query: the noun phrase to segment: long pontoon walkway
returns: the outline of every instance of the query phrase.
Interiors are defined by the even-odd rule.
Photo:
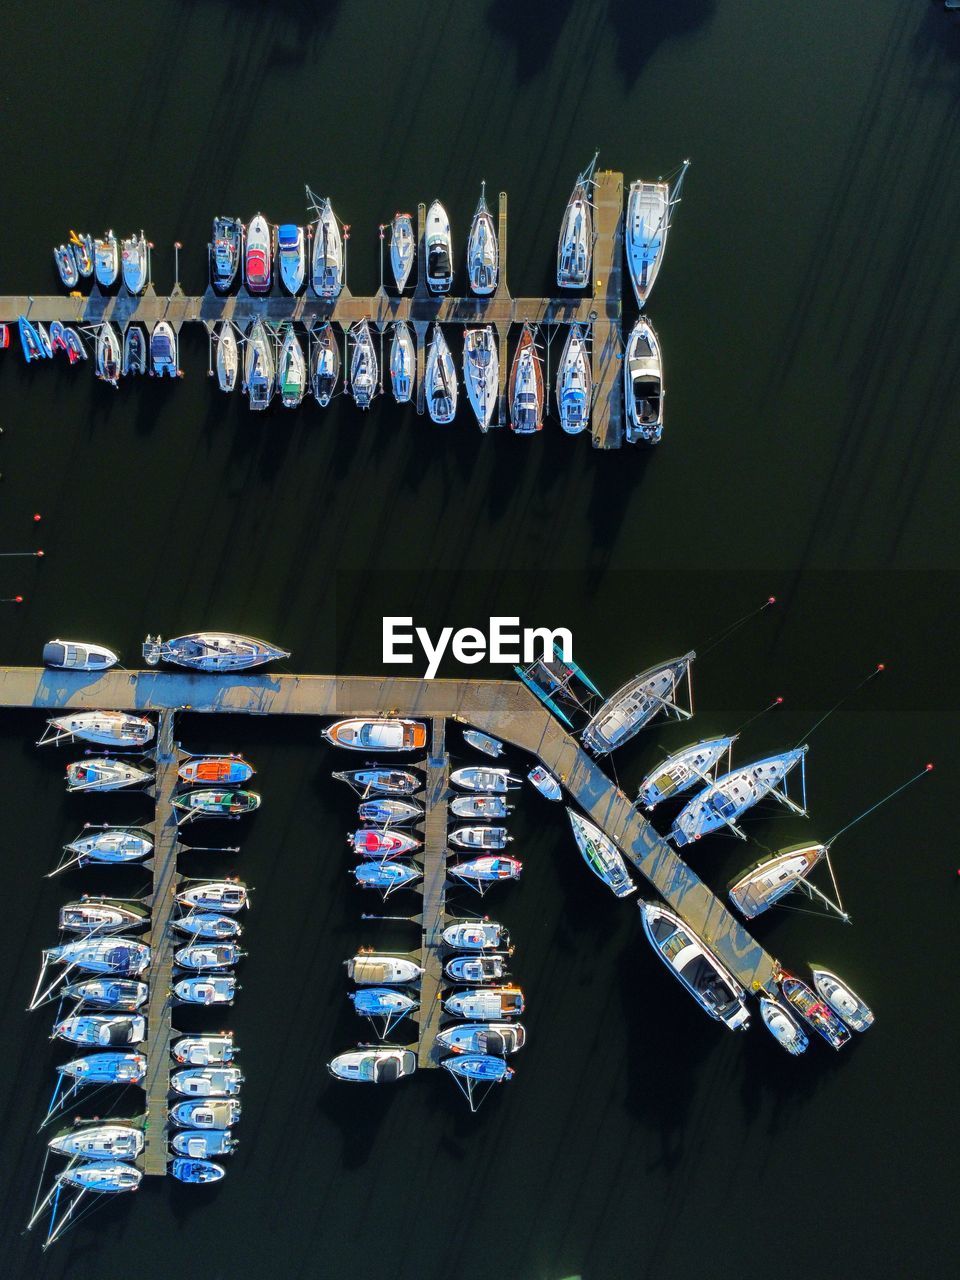
[[[426,764],[426,781],[423,860],[421,962],[424,971],[420,986],[420,1008],[418,1012],[418,1065],[422,1068],[437,1065],[436,1038],[442,1013],[443,965],[442,933],[446,925],[446,877],[449,759],[445,747],[445,717],[433,717],[431,747]]]

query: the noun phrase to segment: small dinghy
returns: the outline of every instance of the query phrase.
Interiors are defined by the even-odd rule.
[[[140,233],[122,240],[122,277],[124,286],[131,294],[138,295],[144,291],[148,282],[149,272],[149,248],[142,229]]]
[[[578,848],[588,866],[600,880],[608,886],[617,897],[625,897],[636,891],[636,887],[627,872],[623,856],[620,851],[599,827],[567,807],[567,812]]]
[[[79,671],[104,671],[115,665],[119,660],[118,655],[105,647],[85,642],[64,641],[57,638],[44,645],[42,659],[44,665],[54,668]]]
[[[382,893],[385,899],[395,891],[414,883],[423,876],[421,870],[412,864],[402,862],[380,861],[364,861],[351,870],[360,888],[374,889]]]
[[[199,972],[232,969],[245,954],[235,942],[216,943],[206,942],[191,944],[177,950],[174,956],[175,964],[183,968]]]
[[[397,1024],[416,1010],[418,1006],[417,1001],[411,996],[403,992],[384,988],[363,988],[348,994],[356,1013],[371,1020],[377,1028],[381,1039],[386,1038]]]
[[[781,786],[788,774],[799,765],[801,770],[801,793],[805,796],[804,760],[807,749],[806,745],[758,761],[718,777],[689,801],[675,820],[668,837],[680,848],[714,831],[726,828],[742,839],[747,838],[737,825],[739,818],[766,796],[771,795],[800,816],[806,816],[805,806],[796,805]]]
[[[53,249],[54,259],[61,282],[65,288],[74,289],[79,280],[79,272],[74,251],[70,244],[62,244]]]
[[[105,757],[94,757],[81,762],[70,763],[66,768],[67,789],[71,792],[94,791],[110,791],[146,785],[153,781],[153,773],[122,760]]]
[[[187,908],[235,915],[249,904],[246,886],[239,881],[231,880],[199,882],[177,893],[176,898],[180,905]]]
[[[454,949],[475,952],[490,951],[509,947],[510,937],[508,930],[497,922],[484,919],[482,920],[466,920],[453,922],[444,929],[442,936],[445,945]]]
[[[636,800],[650,812],[658,804],[690,789],[699,782],[708,781],[724,755],[729,756],[737,735],[715,737],[688,746],[669,756],[642,780]]]
[[[55,353],[61,350],[67,353],[68,349],[65,337],[64,327],[60,321],[53,321],[50,325],[49,333],[52,352]]]
[[[18,319],[19,332],[24,356],[27,363],[42,359],[52,357],[52,347],[48,352],[49,337],[45,346],[41,334],[44,333],[42,325],[35,325],[21,315]]]
[[[499,795],[471,795],[457,796],[450,803],[450,813],[456,817],[486,819],[506,817],[513,810],[513,806],[508,805],[503,797]]]
[[[71,230],[70,237],[70,244],[73,251],[78,271],[81,277],[88,278],[92,276],[94,271],[94,244],[93,237],[87,233],[79,235]]]
[[[650,182],[636,181],[631,184],[627,203],[625,223],[625,246],[628,270],[638,306],[643,308],[655,283],[665,251],[672,207],[677,203],[689,161],[684,161],[672,191],[666,181]]]
[[[376,1084],[392,1083],[402,1078],[410,1076],[415,1072],[417,1064],[416,1054],[410,1050],[384,1046],[380,1048],[362,1048],[340,1054],[329,1062],[328,1069],[331,1075],[342,1081]]]
[[[504,750],[503,743],[489,735],[480,731],[472,729],[463,730],[464,740],[471,746],[487,755],[495,758],[500,756]]]
[[[593,238],[592,205],[591,201],[593,174],[597,160],[596,154],[587,170],[578,176],[565,210],[558,241],[557,270],[557,283],[560,288],[571,289],[585,289],[590,285],[591,277]]]
[[[395,401],[399,404],[410,403],[416,381],[416,354],[414,342],[408,324],[402,320],[394,323],[390,357],[390,372],[392,389]]]
[[[74,366],[79,360],[87,361],[88,356],[85,346],[75,329],[70,326],[63,326],[63,331],[69,363]]]
[[[318,219],[313,228],[313,243],[311,273],[311,281],[314,291],[319,297],[331,299],[339,295],[344,285],[344,248],[340,228],[329,197],[317,207]]]
[[[70,1016],[61,1020],[54,1025],[52,1037],[85,1046],[104,1048],[133,1047],[143,1042],[146,1037],[146,1018],[141,1015],[90,1014]]]
[[[213,219],[212,239],[209,247],[210,257],[210,274],[213,287],[219,292],[227,292],[235,281],[240,263],[244,228],[240,219],[220,216]]]
[[[160,321],[153,329],[150,339],[151,375],[160,378],[167,376],[175,378],[180,376],[178,352],[178,338],[173,326],[166,321]]]
[[[359,953],[346,962],[347,976],[359,985],[377,986],[392,985],[403,985],[417,982],[422,975],[423,969],[413,961],[406,958],[372,953]]]
[[[239,1122],[241,1117],[241,1102],[235,1098],[226,1099],[192,1100],[178,1102],[171,1107],[169,1114],[172,1121],[178,1126],[205,1130],[226,1129]]]
[[[820,967],[811,966],[814,986],[818,994],[845,1023],[855,1031],[864,1032],[873,1024],[875,1017],[870,1007],[848,986],[832,972]]]
[[[596,754],[607,754],[627,742],[661,713],[688,719],[693,712],[682,706],[677,694],[678,688],[685,679],[690,700],[691,666],[696,654],[692,651],[682,656],[650,668],[632,678],[603,703],[583,730],[581,736],[584,745]]]
[[[228,1130],[184,1130],[174,1134],[171,1145],[174,1152],[193,1161],[206,1161],[212,1156],[232,1154],[238,1144]]]
[[[354,750],[394,751],[398,752],[424,749],[426,742],[426,726],[421,720],[381,717],[371,719],[347,719],[334,722],[323,729],[322,736],[332,745]]]
[[[311,334],[310,355],[310,380],[312,393],[321,407],[327,406],[335,392],[340,370],[340,356],[339,349],[333,329],[329,322],[325,322]]]
[[[173,989],[175,997],[182,1003],[204,1006],[232,1004],[239,987],[233,975],[212,975],[192,976],[176,982]]]
[[[171,1089],[182,1095],[196,1097],[226,1097],[238,1094],[244,1078],[238,1067],[203,1067],[201,1068],[188,1068],[171,1073],[170,1081]]]
[[[233,1032],[216,1035],[183,1036],[171,1044],[171,1053],[178,1063],[191,1066],[201,1066],[218,1065],[231,1062],[238,1051],[234,1043]]]
[[[61,931],[85,934],[95,933],[102,934],[146,927],[150,920],[150,911],[134,900],[123,900],[85,896],[79,900],[66,904],[60,908],[58,920]]]
[[[509,970],[506,957],[502,955],[473,955],[461,957],[456,957],[447,962],[443,971],[451,981],[473,986],[497,982],[508,976]]]
[[[235,389],[239,371],[239,349],[233,324],[229,321],[225,320],[220,323],[216,337],[216,373],[220,390],[229,393]]]
[[[134,862],[148,857],[153,851],[153,839],[142,829],[104,826],[92,830],[84,829],[85,833],[65,845],[63,850],[75,856],[76,864],[82,867],[92,863],[116,864]]]
[[[102,239],[95,239],[94,244],[95,276],[97,284],[102,288],[110,288],[117,282],[120,264],[118,240],[111,229]]]
[[[346,782],[362,796],[374,795],[401,796],[413,795],[421,789],[422,783],[420,776],[410,771],[372,766],[367,768],[333,773],[332,777]]]
[[[805,1033],[789,1011],[779,1001],[763,995],[760,999],[761,1018],[766,1028],[782,1048],[793,1056],[797,1056],[807,1049],[809,1042]]]
[[[396,212],[391,223],[390,253],[391,265],[397,290],[402,293],[406,286],[414,261],[416,242],[412,216],[408,213]]]
[[[149,989],[146,983],[131,979],[91,978],[80,982],[64,985],[62,991],[64,996],[74,1000],[81,1006],[132,1012],[142,1007],[148,999]]]
[[[467,329],[464,338],[463,367],[467,397],[482,432],[486,432],[490,427],[494,410],[497,406],[499,393],[499,358],[495,334],[491,325],[481,328]]]
[[[562,429],[568,434],[578,434],[585,430],[589,424],[592,401],[592,378],[591,367],[583,332],[579,324],[571,324],[561,357],[557,375],[556,396]]]
[[[363,828],[346,837],[356,856],[374,859],[387,859],[403,856],[420,848],[422,842],[402,832],[394,832],[373,828]]]
[[[429,348],[424,379],[424,388],[428,414],[433,422],[443,425],[450,423],[455,418],[458,396],[457,380],[453,358],[443,334],[441,326],[437,321],[434,325],[432,341]]]
[[[789,974],[783,974],[780,980],[781,990],[785,998],[832,1048],[839,1050],[851,1039],[851,1032],[830,1006],[816,995],[803,981]]]
[[[242,391],[248,395],[250,410],[263,411],[269,406],[276,389],[276,365],[274,343],[262,320],[258,317],[253,323],[247,335],[244,359],[244,375]]]
[[[453,275],[452,242],[449,219],[445,208],[437,199],[431,203],[427,213],[424,239],[427,258],[427,266],[426,275],[428,288],[435,293],[445,294],[450,291]]]
[[[47,727],[37,745],[66,741],[79,740],[101,745],[139,747],[145,747],[153,738],[156,732],[153,724],[146,718],[131,716],[123,711],[100,711],[80,712],[47,720]]]
[[[255,769],[239,755],[205,756],[192,758],[179,766],[178,775],[181,781],[193,785],[238,785],[246,782],[254,775]]]
[[[648,320],[641,315],[634,326],[627,341],[623,364],[624,370],[624,400],[626,412],[626,437],[628,442],[659,443],[663,430],[663,377],[661,348],[656,334]]]
[[[480,198],[473,217],[467,243],[467,269],[470,286],[474,293],[481,296],[491,295],[497,287],[499,271],[499,248],[495,223],[485,202],[485,181],[482,185]]]
[[[108,321],[101,325],[97,331],[96,348],[96,377],[117,388],[122,366],[122,351],[119,338],[112,324]]]
[[[506,827],[494,826],[467,826],[457,828],[451,831],[449,837],[451,843],[462,848],[475,849],[498,850],[503,849],[514,838],[508,834]]]
[[[171,923],[175,931],[192,938],[218,941],[238,938],[242,933],[242,927],[236,918],[206,911],[189,911],[187,914],[174,918]]]
[[[62,1131],[53,1137],[48,1144],[50,1150],[67,1157],[91,1160],[131,1160],[140,1155],[144,1145],[143,1129],[138,1124],[118,1122],[104,1124],[87,1122]]]
[[[522,869],[522,864],[518,859],[492,856],[486,856],[450,865],[449,870],[450,875],[463,881],[482,894],[489,885],[501,881],[519,879]]]
[[[521,782],[512,776],[506,768],[492,768],[481,766],[468,766],[451,772],[450,780],[454,785],[466,790],[502,794],[519,788]]]
[[[244,266],[246,288],[253,294],[263,294],[269,292],[272,280],[273,241],[271,227],[262,214],[258,213],[247,227]]]
[[[191,1184],[203,1184],[217,1182],[225,1176],[226,1171],[221,1165],[213,1161],[178,1156],[170,1163],[170,1171],[173,1177],[181,1182]]]
[[[746,871],[731,884],[728,892],[730,898],[745,917],[751,919],[767,910],[806,879],[827,853],[826,846],[818,843],[791,846],[780,851],[771,858],[762,860]]]
[[[134,1084],[142,1081],[146,1073],[147,1059],[142,1053],[100,1052],[88,1055],[54,1067],[59,1074],[90,1085],[111,1084]]]
[[[492,1022],[456,1024],[443,1029],[436,1037],[438,1045],[454,1054],[483,1054],[504,1057],[512,1054],[524,1046],[526,1035],[525,1029],[521,1023]]]
[[[744,990],[711,950],[682,919],[661,904],[641,901],[639,905],[645,935],[656,953],[672,973],[708,1015],[732,1030],[744,1030],[750,1025]]]
[[[127,326],[124,332],[123,341],[123,353],[122,370],[123,376],[144,375],[147,371],[147,344],[146,335],[141,325],[133,323]]]
[[[280,224],[277,234],[279,271],[282,285],[291,296],[299,294],[304,285],[306,268],[305,239],[303,227],[293,224]]]
[[[285,329],[280,348],[278,367],[278,386],[283,406],[289,408],[299,407],[305,393],[307,384],[307,368],[302,346],[292,324],[288,324]]]
[[[187,792],[174,796],[172,804],[180,815],[177,820],[180,823],[199,817],[210,817],[236,819],[255,811],[260,807],[261,798],[258,793],[242,790],[229,790],[211,789]]]
[[[194,633],[163,642],[160,636],[148,636],[143,646],[143,655],[148,665],[154,666],[163,661],[197,671],[222,673],[250,669],[269,662],[290,657],[290,653],[261,640],[232,633]]]
[[[542,364],[536,345],[534,330],[528,322],[524,322],[511,370],[508,390],[511,429],[518,434],[531,434],[541,431],[544,405],[544,386]]]
[[[559,801],[563,798],[559,781],[544,766],[535,766],[527,775],[528,781],[547,799],[553,801]]]
[[[367,317],[352,326],[350,333],[353,340],[353,347],[350,368],[351,391],[355,402],[360,409],[369,409],[378,389],[379,365]]]
[[[443,1005],[445,1012],[453,1016],[468,1020],[488,1022],[523,1015],[525,1004],[522,991],[519,987],[509,985],[501,987],[469,990],[455,993],[444,1000]]]
[[[361,820],[379,825],[403,825],[423,818],[425,811],[418,805],[407,801],[391,799],[374,799],[360,803],[357,814]]]

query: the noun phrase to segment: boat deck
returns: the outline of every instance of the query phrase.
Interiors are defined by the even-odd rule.
[[[447,824],[449,777],[449,759],[445,747],[445,718],[437,715],[432,721],[431,749],[426,764],[426,779],[423,868],[420,964],[424,970],[420,990],[419,1028],[417,1051],[419,1068],[437,1066],[436,1039],[442,1013],[443,961],[442,932],[446,925],[446,888]]]

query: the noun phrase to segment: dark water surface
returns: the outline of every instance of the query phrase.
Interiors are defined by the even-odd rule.
[[[377,223],[436,194],[448,204],[460,255],[481,179],[510,193],[510,287],[519,294],[548,287],[558,223],[574,175],[594,151],[631,180],[694,160],[651,312],[667,354],[667,433],[659,451],[598,455],[551,423],[538,440],[477,436],[464,412],[448,430],[387,405],[253,416],[208,383],[202,337],[184,332],[182,385],[100,388],[87,370],[25,367],[17,352],[0,354],[0,551],[45,548],[45,560],[0,560],[0,595],[25,595],[21,609],[0,603],[3,662],[33,663],[52,634],[102,637],[135,666],[143,634],[217,625],[275,638],[293,650],[295,671],[378,672],[380,615],[406,612],[435,629],[508,613],[573,628],[577,655],[605,690],[654,660],[700,645],[773,592],[781,605],[697,664],[698,736],[734,727],[779,693],[787,702],[745,733],[745,752],[789,745],[881,659],[889,668],[815,734],[809,761],[811,822],[766,809],[749,829],[766,846],[829,833],[932,757],[934,778],[838,843],[834,859],[854,927],[782,911],[755,932],[786,963],[836,966],[878,1009],[877,1027],[837,1058],[824,1046],[789,1060],[759,1028],[737,1038],[710,1024],[647,953],[634,908],[608,897],[579,863],[561,812],[529,793],[512,820],[525,879],[489,902],[514,933],[531,1034],[514,1083],[470,1117],[450,1081],[434,1073],[376,1093],[332,1087],[323,1064],[358,1038],[340,963],[361,941],[410,946],[409,927],[361,925],[342,838],[354,812],[315,724],[182,720],[187,746],[242,750],[257,763],[264,802],[235,865],[256,888],[234,1026],[246,1075],[240,1150],[216,1189],[157,1183],[89,1218],[45,1259],[21,1232],[43,1156],[37,1127],[54,1076],[47,1015],[22,1013],[59,904],[77,891],[137,891],[138,872],[42,879],[81,822],[143,818],[136,798],[67,799],[60,755],[34,753],[39,717],[6,713],[1,720],[5,913],[0,948],[0,1211],[5,1275],[204,1280],[263,1277],[440,1278],[943,1276],[955,1272],[957,1105],[955,753],[956,487],[960,393],[960,24],[937,5],[886,0],[867,6],[693,0],[380,5],[156,0],[151,6],[7,6],[0,45],[0,290],[53,292],[51,248],[69,228],[148,228],[159,287],[169,284],[178,237],[185,288],[201,289],[209,221],[216,212],[298,219],[306,180],[351,223],[350,280],[355,292],[377,283]],[[719,836],[689,856],[716,888],[759,852]],[[659,754],[690,737],[682,725],[645,736],[615,759],[631,788]],[[223,856],[194,854],[196,871],[229,869]]]

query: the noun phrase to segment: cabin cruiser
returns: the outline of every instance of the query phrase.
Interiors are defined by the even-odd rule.
[[[335,391],[340,371],[340,357],[339,348],[331,325],[327,320],[311,335],[310,350],[310,379],[312,392],[321,407],[327,407]]]
[[[579,324],[571,324],[563,350],[557,374],[556,395],[562,429],[568,434],[578,434],[585,430],[589,424],[592,402],[592,372],[583,332]]]
[[[381,794],[391,796],[399,796],[412,795],[421,789],[422,781],[418,775],[410,771],[374,766],[367,768],[333,773],[333,778],[346,782],[364,796]]]
[[[250,223],[247,228],[244,266],[246,287],[251,293],[262,294],[269,292],[272,281],[273,240],[270,225],[259,212]]]
[[[437,1044],[454,1054],[479,1053],[504,1057],[512,1054],[524,1046],[526,1035],[525,1028],[519,1023],[495,1022],[453,1024],[443,1029],[436,1037]]]
[[[488,325],[481,328],[467,328],[464,338],[463,368],[467,397],[482,432],[486,432],[491,424],[493,413],[498,404],[499,390],[499,360],[496,338],[492,326]]]
[[[230,755],[228,756],[204,756],[191,758],[179,766],[178,773],[180,780],[192,785],[200,784],[237,785],[248,781],[255,772],[254,768],[240,756]]]
[[[82,867],[90,862],[113,863],[133,862],[148,857],[153,849],[153,841],[144,831],[134,828],[105,827],[82,834],[64,846],[65,851],[77,855],[77,864]]]
[[[336,1078],[344,1081],[377,1084],[390,1083],[413,1074],[417,1064],[416,1054],[410,1050],[384,1046],[363,1048],[343,1053],[332,1059],[328,1066],[329,1073]]]
[[[363,828],[348,836],[348,841],[356,855],[366,858],[385,859],[403,856],[420,848],[422,842],[400,831],[395,832],[374,828]]]
[[[143,1176],[141,1170],[129,1164],[104,1160],[97,1160],[86,1164],[71,1164],[59,1177],[59,1183],[65,1183],[83,1193],[102,1194],[116,1194],[134,1191],[138,1189]]]
[[[236,918],[219,914],[215,912],[190,910],[185,914],[175,918],[171,922],[172,928],[177,932],[193,938],[216,940],[234,939],[242,935],[242,927]]]
[[[124,712],[107,710],[101,711],[77,712],[48,720],[46,730],[37,745],[74,739],[103,745],[141,747],[146,746],[154,737],[155,729],[152,723],[146,718],[132,716]]]
[[[471,794],[464,796],[457,796],[450,803],[450,812],[455,817],[484,819],[505,817],[512,811],[513,806],[508,805],[503,797],[499,795],[491,795]]]
[[[690,789],[697,783],[707,781],[724,754],[728,755],[738,735],[720,736],[695,743],[670,755],[644,778],[640,785],[636,801],[650,811],[658,804]]]
[[[567,812],[578,848],[588,866],[600,880],[608,886],[617,897],[625,897],[636,891],[636,886],[628,875],[622,854],[610,839],[594,824],[568,807]]]
[[[239,370],[239,350],[232,322],[225,320],[220,323],[216,337],[216,370],[219,388],[225,392],[232,392],[236,386]]]
[[[185,1065],[196,1066],[218,1065],[231,1062],[238,1051],[235,1045],[232,1031],[216,1035],[182,1036],[171,1045],[171,1053],[177,1062]]]
[[[557,270],[557,283],[560,288],[573,289],[585,289],[591,284],[591,275],[593,239],[592,206],[590,199],[592,175],[596,160],[594,156],[594,160],[585,173],[578,176],[565,210],[558,241]]]
[[[442,938],[445,945],[457,950],[476,952],[491,951],[509,947],[510,937],[508,930],[497,922],[485,919],[457,921],[447,926],[443,931]]]
[[[390,360],[390,372],[393,395],[397,403],[409,403],[412,397],[416,376],[416,355],[414,343],[408,324],[402,320],[394,323]]]
[[[379,376],[379,365],[367,318],[363,318],[350,328],[350,333],[353,338],[353,348],[350,369],[351,388],[356,405],[362,409],[368,409],[377,393]]]
[[[150,911],[135,901],[84,896],[78,901],[67,903],[60,908],[58,920],[61,931],[87,934],[92,933],[103,934],[146,927],[150,921]]]
[[[450,291],[453,275],[452,242],[449,219],[445,208],[437,199],[431,203],[427,213],[425,233],[425,245],[427,257],[427,269],[426,273],[427,285],[432,292],[444,294]]]
[[[486,856],[454,864],[449,867],[449,874],[458,878],[482,891],[481,886],[504,880],[518,880],[522,870],[522,863],[516,859],[503,857]]]
[[[241,1102],[235,1098],[181,1101],[173,1105],[170,1110],[170,1119],[177,1125],[183,1127],[209,1130],[220,1129],[224,1130],[239,1122],[241,1115]]]
[[[210,255],[211,279],[214,288],[221,293],[227,291],[235,281],[240,261],[244,228],[240,218],[220,217],[214,218]]]
[[[541,431],[544,405],[544,386],[541,360],[536,347],[534,332],[529,323],[525,321],[511,368],[508,391],[511,429],[518,434],[530,434]]]
[[[597,754],[606,754],[630,740],[662,710],[685,719],[690,715],[675,702],[677,687],[685,677],[690,682],[690,668],[696,654],[692,651],[680,657],[650,668],[634,677],[607,699],[588,723],[581,736],[585,746]]]
[[[134,235],[122,241],[122,277],[124,286],[132,294],[137,295],[143,292],[148,282],[149,260],[148,245],[142,230],[138,236]]]
[[[355,750],[366,750],[398,752],[423,749],[426,744],[426,728],[423,722],[415,720],[382,717],[378,718],[341,720],[328,725],[322,732],[322,736],[332,745]]]
[[[402,825],[424,818],[424,812],[421,806],[407,801],[392,799],[372,799],[361,803],[358,808],[358,816],[362,821],[385,825]]]
[[[170,1077],[171,1088],[178,1094],[195,1097],[224,1097],[236,1095],[239,1091],[244,1078],[238,1067],[214,1067],[188,1068],[173,1072]]]
[[[416,242],[412,216],[408,213],[396,212],[392,221],[391,230],[390,251],[391,265],[397,290],[402,293],[407,284],[414,260]]]
[[[543,766],[535,766],[527,775],[528,780],[546,799],[559,802],[562,798],[562,791],[558,779]]]
[[[48,1144],[49,1149],[61,1155],[88,1160],[106,1160],[110,1159],[133,1160],[143,1151],[144,1139],[142,1127],[134,1123],[115,1122],[109,1123],[87,1123],[64,1130],[53,1137]]]
[[[239,987],[234,976],[230,974],[204,974],[185,978],[175,983],[173,990],[175,997],[183,1003],[205,1006],[232,1004]]]
[[[803,775],[803,763],[807,749],[806,745],[755,762],[718,777],[689,801],[675,820],[668,837],[679,847],[725,827],[742,839],[746,838],[736,824],[742,814],[766,796],[772,794],[803,817],[806,810],[796,805],[778,788],[789,772],[799,764]]]
[[[151,949],[147,944],[116,936],[82,938],[43,951],[44,964],[58,963],[93,974],[114,974],[139,976],[149,967],[151,960]]]
[[[801,980],[789,974],[783,974],[780,979],[781,990],[785,998],[832,1048],[839,1050],[851,1039],[851,1032],[845,1024],[825,1001],[821,999]]]
[[[94,258],[95,254],[93,237],[88,233],[79,234],[71,230],[70,237],[70,244],[73,251],[78,271],[81,277],[88,278],[92,276],[94,271]]]
[[[417,982],[422,975],[423,969],[413,961],[402,957],[370,953],[361,953],[346,961],[347,976],[359,985],[375,986],[392,985],[402,985]]]
[[[18,321],[19,332],[24,356],[27,363],[37,360],[52,357],[49,338],[40,324],[34,325],[24,316],[19,316]]]
[[[472,747],[491,757],[496,758],[503,754],[504,748],[503,743],[490,735],[476,729],[464,729],[463,734],[465,742]]]
[[[52,1037],[85,1046],[108,1048],[137,1046],[146,1039],[146,1018],[141,1015],[90,1014],[69,1016],[59,1021],[54,1025]]]
[[[149,991],[147,984],[141,981],[130,979],[98,977],[64,985],[62,989],[63,996],[74,1000],[78,1005],[132,1012],[142,1007],[148,999]]]
[[[749,1014],[746,1007],[744,990],[708,947],[683,920],[665,907],[653,902],[639,901],[644,933],[658,955],[709,1016],[724,1023],[730,1030],[745,1030],[749,1023]]]
[[[860,1032],[865,1032],[876,1019],[870,1007],[837,976],[824,968],[811,966],[814,986],[818,994],[845,1023],[854,1030]]]
[[[239,881],[231,880],[197,882],[176,894],[176,900],[182,906],[187,908],[233,915],[248,906],[246,886]]]
[[[278,367],[278,386],[283,406],[289,408],[299,407],[305,393],[307,384],[307,367],[301,343],[292,324],[287,324],[280,348]]]
[[[494,768],[483,766],[468,766],[453,771],[450,776],[450,781],[456,786],[469,791],[502,794],[510,790],[519,789],[520,781],[513,777],[506,768]]]
[[[262,319],[257,317],[248,332],[244,357],[244,379],[242,389],[248,396],[251,410],[258,411],[265,410],[269,405],[276,390],[276,364],[274,343],[266,328]]]
[[[88,642],[64,641],[58,638],[51,641],[44,645],[42,659],[44,665],[55,668],[80,671],[104,671],[115,665],[119,660],[118,655],[104,646],[92,644]]]
[[[444,967],[444,972],[447,978],[454,982],[475,986],[500,981],[508,976],[509,970],[506,956],[499,954],[484,954],[458,957],[449,960]]]
[[[244,953],[235,942],[218,943],[206,942],[190,944],[177,950],[174,956],[175,963],[182,968],[198,971],[209,971],[230,969],[238,963]]]
[[[118,759],[106,757],[92,757],[80,762],[72,762],[66,766],[67,789],[71,792],[88,791],[110,791],[146,785],[152,781],[154,776],[152,772]]]
[[[206,816],[210,817],[237,818],[256,811],[261,805],[261,796],[257,793],[244,790],[230,790],[207,789],[183,793],[174,796],[171,803],[180,813],[192,817]],[[186,820],[179,817],[177,822]]]
[[[113,286],[118,278],[120,263],[118,242],[114,232],[110,229],[102,239],[95,239],[94,244],[95,271],[96,283],[102,288],[109,288]]]
[[[661,265],[666,246],[672,206],[678,202],[681,188],[689,163],[684,161],[672,191],[666,181],[651,182],[635,181],[631,185],[627,203],[625,225],[625,245],[628,270],[638,305],[642,310],[652,289]]]
[[[150,338],[150,352],[152,375],[159,378],[166,376],[173,378],[180,376],[178,365],[178,339],[173,327],[168,321],[160,321],[155,325]]]
[[[451,831],[449,837],[451,843],[463,848],[498,850],[502,849],[514,838],[508,835],[506,827],[490,826],[466,826],[457,828]]]
[[[807,1049],[809,1042],[807,1036],[793,1016],[779,1001],[767,996],[761,996],[760,1003],[761,1017],[765,1026],[780,1046],[793,1056],[797,1056]]]
[[[313,243],[311,281],[315,293],[322,298],[335,299],[340,293],[344,284],[344,252],[341,231],[328,197],[318,209],[318,220],[313,229]]]
[[[197,671],[216,672],[247,670],[278,659],[289,658],[291,653],[258,639],[233,633],[200,632],[186,635],[163,642],[161,638],[148,636],[143,647],[143,655],[148,665],[155,666],[162,660]]]
[[[279,271],[283,287],[292,295],[299,294],[304,285],[306,268],[304,227],[293,224],[280,224],[277,234]]]
[[[227,1173],[223,1166],[213,1161],[188,1157],[178,1156],[170,1163],[170,1172],[178,1181],[189,1184],[205,1184],[220,1181]]]
[[[521,988],[514,986],[483,988],[456,992],[443,1001],[443,1007],[446,1013],[467,1020],[489,1022],[522,1015],[525,1007]]]
[[[96,376],[116,388],[121,374],[122,350],[120,340],[111,322],[107,321],[100,326],[97,332],[96,347]]]
[[[779,851],[772,858],[761,860],[734,881],[728,891],[730,898],[745,917],[752,920],[798,886],[800,881],[808,876],[826,854],[826,846],[814,843],[790,846]]]
[[[470,285],[474,293],[481,296],[493,294],[497,286],[499,270],[499,249],[496,229],[485,199],[485,183],[483,183],[480,199],[473,216],[467,244],[467,268]]]
[[[427,410],[432,421],[442,425],[450,423],[455,417],[458,397],[457,379],[453,358],[439,323],[435,323],[432,339],[428,353],[424,381]]]
[[[173,1135],[171,1143],[172,1150],[180,1156],[188,1157],[192,1161],[205,1160],[212,1156],[232,1154],[238,1144],[228,1130],[218,1129],[208,1130],[182,1130]]]
[[[53,249],[54,260],[61,282],[65,288],[74,289],[79,280],[79,272],[73,248],[68,244],[62,244]]]
[[[127,325],[123,335],[122,375],[127,376],[144,375],[147,371],[147,363],[148,343],[145,331],[141,325],[134,323]]]
[[[56,1065],[55,1070],[60,1074],[87,1085],[118,1084],[136,1084],[143,1080],[146,1073],[147,1060],[143,1054],[137,1053],[107,1051],[89,1054],[69,1062]]]
[[[386,897],[396,890],[412,884],[422,876],[421,870],[413,864],[403,862],[370,860],[362,862],[351,870],[360,888],[370,888],[380,891]]]
[[[624,395],[627,442],[657,443],[661,440],[663,428],[663,382],[662,355],[659,340],[652,326],[646,318],[641,315],[634,326],[627,341],[623,364],[624,372]]]

